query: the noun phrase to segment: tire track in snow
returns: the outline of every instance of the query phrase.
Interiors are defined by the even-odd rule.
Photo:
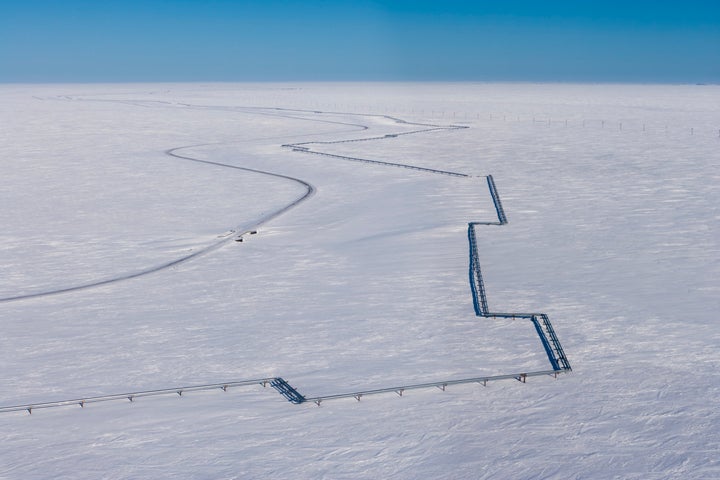
[[[245,223],[231,229],[231,233],[218,240],[187,255],[144,269],[109,278],[57,289],[0,298],[0,303],[4,303],[16,301],[33,299],[80,291],[109,285],[162,271],[189,261],[214,251],[228,243],[254,231],[258,228],[292,209],[312,196],[316,190],[312,184],[301,179],[277,173],[195,158],[177,153],[178,151],[203,145],[192,145],[173,148],[164,152],[164,153],[174,158],[253,173],[267,175],[295,182],[305,187],[305,192],[290,203],[261,217],[249,225]]]

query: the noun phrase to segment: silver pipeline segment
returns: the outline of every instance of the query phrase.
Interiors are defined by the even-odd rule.
[[[265,386],[271,383],[276,378],[263,378],[259,379],[234,381],[220,383],[196,385],[176,387],[161,389],[137,391],[114,394],[96,396],[82,397],[72,399],[46,402],[38,402],[6,406],[0,407],[0,413],[19,411],[26,411],[30,413],[35,410],[49,408],[68,406],[77,406],[84,407],[89,404],[96,403],[122,400],[132,402],[136,399],[140,398],[167,395],[176,395],[181,396],[185,393],[190,392],[214,390],[221,390],[226,391],[231,388],[254,385],[261,385]]]

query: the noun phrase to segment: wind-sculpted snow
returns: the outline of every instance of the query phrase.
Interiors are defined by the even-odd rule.
[[[242,239],[174,267],[105,286],[0,304],[0,404],[20,409],[0,415],[0,478],[38,479],[222,478],[581,479],[720,479],[719,331],[714,313],[720,308],[719,136],[720,89],[717,85],[427,84],[194,84],[5,85],[0,87],[0,199],[0,298],[39,292],[110,278],[168,262],[227,237],[237,239],[234,226],[251,224],[303,195],[307,187],[289,180],[165,155],[169,148],[194,145],[174,152],[194,159],[278,173],[306,181],[317,189],[311,198]],[[483,312],[547,313],[574,371],[554,381],[552,358],[563,368],[549,331],[545,346],[531,318],[484,318]],[[385,116],[418,123],[469,128],[400,135],[430,127],[401,124]],[[500,224],[487,176],[491,174],[508,224]],[[382,164],[377,161],[472,175],[459,177]],[[338,157],[296,152],[280,145],[296,144]],[[309,399],[358,393],[318,407]],[[68,399],[67,408],[42,408],[58,399]],[[549,375],[511,376],[548,369]],[[475,382],[457,385],[450,380],[474,378]]]
[[[308,397],[282,377],[270,377],[257,380],[239,380],[208,384],[154,389],[64,400],[0,406],[0,412],[25,411],[72,405],[80,405],[117,400],[132,400],[136,398],[196,391],[255,385],[271,386],[293,404],[312,402],[320,406],[323,401],[344,398],[360,399],[365,396],[392,392],[401,396],[408,390],[436,387],[444,391],[450,385],[475,383],[485,385],[492,381],[512,379],[525,383],[528,377],[553,375],[570,372],[571,367],[547,315],[542,313],[494,313],[489,310],[485,286],[481,271],[475,226],[501,226],[508,223],[492,174],[486,178],[489,193],[496,211],[498,222],[485,222],[473,221],[468,223],[469,267],[470,290],[476,315],[483,318],[531,320],[550,363],[551,369],[507,373],[499,375],[458,378],[441,378],[432,382],[412,383]],[[403,136],[464,129],[468,126],[452,125],[446,126],[424,123],[414,123],[386,115],[363,115],[344,112],[309,111],[282,108],[202,106],[185,103],[180,104],[158,101],[138,101],[128,100],[121,103],[134,106],[152,108],[174,108],[178,106],[195,109],[250,112],[256,115],[277,116],[301,120],[348,126],[354,130],[365,131],[370,127],[360,123],[352,123],[316,117],[339,115],[357,117],[380,117],[402,127],[419,127],[412,130],[394,131],[380,135],[328,141],[317,141],[282,144],[293,151],[332,158],[338,160],[378,165],[384,167],[401,168],[429,174],[463,178],[470,178],[470,174],[397,162],[384,161],[330,153],[322,150],[323,146],[359,142],[387,141]],[[279,217],[310,198],[315,192],[315,186],[300,178],[271,171],[230,164],[179,153],[184,150],[208,144],[197,144],[166,149],[165,154],[176,159],[210,166],[273,177],[302,185],[306,192],[282,207],[265,214],[251,223],[236,227],[216,241],[187,255],[146,269],[93,282],[46,291],[0,298],[0,302],[19,301],[89,289],[136,278],[170,268],[211,252],[232,241],[242,241],[245,234],[256,233],[257,228]],[[116,101],[79,97],[63,97],[68,100],[99,102],[112,102]]]

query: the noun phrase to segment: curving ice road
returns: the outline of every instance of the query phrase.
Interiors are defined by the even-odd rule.
[[[237,226],[231,230],[232,234],[224,236],[223,238],[184,256],[144,269],[99,280],[52,290],[0,298],[0,303],[24,300],[86,290],[136,278],[164,270],[186,262],[213,251],[233,240],[240,238],[244,235],[253,231],[261,226],[287,212],[312,196],[315,191],[314,186],[301,179],[272,172],[209,161],[195,158],[178,153],[178,151],[201,145],[191,145],[171,149],[164,152],[168,155],[179,159],[276,177],[295,182],[305,187],[305,193],[286,205],[261,217],[248,225],[247,223]]]

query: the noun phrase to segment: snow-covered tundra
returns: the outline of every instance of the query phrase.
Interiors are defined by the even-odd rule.
[[[719,478],[720,331],[715,317],[720,308],[720,86],[469,84],[129,84],[123,85],[6,85],[0,88],[0,226],[0,379],[0,407],[281,376],[308,398],[396,386],[549,369],[548,357],[531,321],[476,317],[469,278],[468,223],[498,221],[485,176],[494,176],[509,224],[477,226],[477,250],[491,312],[547,312],[574,370],[571,374],[433,388],[293,405],[268,385],[239,386],[54,408],[0,412],[0,478],[391,478]]]

